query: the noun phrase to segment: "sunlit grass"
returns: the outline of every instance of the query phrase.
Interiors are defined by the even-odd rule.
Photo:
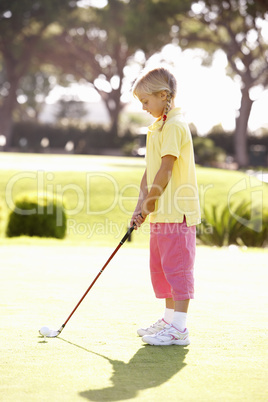
[[[14,200],[19,193],[38,189],[42,192],[54,192],[63,197],[67,207],[68,225],[66,240],[104,244],[113,244],[123,236],[127,228],[138,197],[140,181],[144,171],[144,160],[137,158],[129,158],[78,156],[23,155],[19,154],[18,159],[21,169],[14,170],[7,169],[1,171],[0,180],[0,192],[3,220],[2,218],[1,237],[4,238],[4,228],[9,210]],[[242,172],[197,167],[197,175],[202,213],[206,206],[234,203],[243,200],[261,204],[268,198],[268,186],[255,178],[249,176]],[[145,224],[142,229],[134,233],[135,245],[148,245],[148,224]],[[9,157],[13,156],[12,162],[13,166],[15,162],[14,154]],[[8,159],[5,153],[7,163]]]
[[[35,247],[16,244],[1,247],[1,319],[0,334],[2,346],[0,372],[2,383],[0,393],[3,401],[35,402],[48,400],[70,402],[89,401],[179,401],[213,402],[238,401],[267,401],[267,262],[268,250],[244,250],[236,247],[222,248],[198,247],[195,266],[195,300],[191,301],[187,325],[190,331],[191,345],[185,348],[178,346],[159,347],[145,346],[135,331],[142,326],[151,324],[163,312],[164,302],[154,297],[150,283],[148,263],[149,253],[147,249],[131,249],[127,246],[122,248],[111,262],[70,320],[59,338],[44,340],[39,337],[38,330],[45,325],[57,330],[71,312],[111,253],[112,248],[100,248],[59,241],[49,246],[49,240],[41,240]]]

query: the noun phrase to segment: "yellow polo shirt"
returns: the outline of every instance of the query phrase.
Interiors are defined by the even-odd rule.
[[[186,216],[187,227],[201,223],[201,218],[195,167],[192,139],[188,125],[184,120],[180,108],[174,108],[168,113],[165,125],[161,132],[162,121],[158,120],[148,127],[146,150],[147,178],[147,183],[149,192],[161,164],[161,158],[167,155],[172,155],[177,158],[174,164],[171,178],[163,193],[156,202],[154,212],[150,214],[149,219],[151,223],[161,222],[172,223],[181,223]]]

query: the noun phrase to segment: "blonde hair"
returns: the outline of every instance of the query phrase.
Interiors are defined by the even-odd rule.
[[[163,122],[162,126],[161,131],[165,123],[166,116],[171,108],[172,100],[175,98],[177,90],[177,83],[175,78],[171,72],[164,68],[157,68],[150,71],[143,75],[135,81],[134,85],[132,90],[135,97],[140,98],[141,93],[145,93],[149,95],[156,94],[162,91],[167,91],[167,102],[165,110],[163,117]]]

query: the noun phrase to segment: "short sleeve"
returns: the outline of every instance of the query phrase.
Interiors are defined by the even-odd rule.
[[[172,155],[178,158],[181,152],[181,144],[182,134],[181,129],[178,125],[174,124],[169,124],[165,126],[164,127],[162,133],[161,155],[161,157],[163,157],[167,155]]]

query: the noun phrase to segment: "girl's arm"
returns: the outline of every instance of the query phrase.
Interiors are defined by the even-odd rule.
[[[144,219],[145,219],[148,214],[154,211],[155,207],[155,203],[164,191],[171,177],[172,173],[173,165],[177,158],[171,155],[167,155],[162,158],[161,165],[156,175],[150,191],[145,198],[142,203],[141,208],[141,213]]]
[[[141,206],[145,199],[148,194],[147,183],[147,172],[145,169],[145,171],[140,184],[140,191],[138,201],[134,212],[131,219],[130,225],[132,226],[134,224],[134,220],[136,225],[135,229],[141,225],[144,221],[146,219],[144,219],[140,216],[141,212]]]

